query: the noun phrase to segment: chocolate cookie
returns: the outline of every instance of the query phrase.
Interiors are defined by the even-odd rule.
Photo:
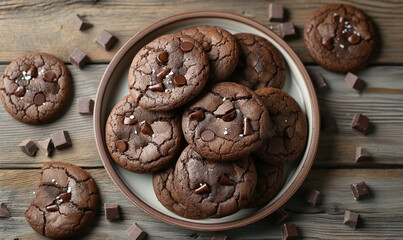
[[[258,150],[253,153],[259,160],[264,161],[270,164],[283,164],[298,159],[303,152],[306,146],[307,134],[307,121],[304,113],[297,102],[289,95],[284,91],[274,88],[262,88],[255,91],[257,92],[268,109],[270,114],[270,123],[269,136]]]
[[[283,169],[283,165],[271,165],[259,160],[255,160],[255,164],[257,172],[257,183],[256,188],[250,201],[247,207],[251,208],[256,207],[260,207],[265,205],[272,199],[273,199],[278,192],[280,188],[282,183]]]
[[[226,80],[234,70],[237,65],[239,57],[239,48],[237,43],[233,35],[227,31],[219,27],[206,25],[192,27],[179,31],[179,33],[190,36],[191,37],[198,41],[205,51],[210,61],[211,72],[210,73],[210,82],[220,82]]]
[[[175,185],[174,176],[174,167],[171,167],[161,172],[155,173],[153,176],[153,185],[154,191],[158,199],[161,203],[163,205],[171,211],[181,216],[186,218],[197,219],[205,218],[208,216],[195,206],[188,201],[186,202],[183,197],[179,196],[177,189]]]
[[[11,62],[5,70],[0,82],[1,99],[6,110],[16,119],[24,123],[33,124],[37,124],[49,122],[56,118],[59,113],[63,110],[69,100],[71,84],[70,74],[64,63],[55,57],[45,53],[29,53],[18,58]]]
[[[210,217],[214,218],[218,218],[230,215],[236,212],[247,205],[251,198],[256,186],[257,175],[253,159],[249,157],[243,158],[236,161],[228,162],[211,162],[204,159],[195,151],[189,145],[181,154],[175,167],[174,176],[175,185],[182,201],[188,201]]]
[[[91,176],[84,170],[72,164],[55,162],[48,162],[43,165],[41,173],[41,178],[39,188],[36,194],[36,198],[32,201],[29,207],[24,214],[25,218],[33,229],[39,233],[49,238],[58,239],[70,238],[74,236],[81,235],[86,230],[96,211],[99,195],[95,182]]]
[[[187,142],[201,155],[206,159],[215,160],[226,160],[231,161],[235,159],[245,157],[259,148],[263,140],[268,136],[269,120],[268,112],[260,98],[253,91],[246,87],[236,83],[228,82],[222,82],[214,85],[184,112],[182,119],[182,127]]]
[[[145,173],[156,172],[165,168],[173,162],[179,153],[183,138],[180,123],[180,115],[173,112],[155,112],[149,111],[141,107],[128,95],[118,102],[112,110],[107,121],[105,132],[106,144],[112,157],[119,165],[128,170],[139,173]]]
[[[354,71],[363,67],[368,63],[375,48],[375,32],[374,25],[371,19],[364,14],[361,10],[346,4],[329,4],[320,8],[310,17],[306,23],[304,31],[304,40],[306,49],[314,61],[323,67],[331,71],[345,73],[345,72]]]
[[[146,109],[153,111],[168,111],[180,107],[198,95],[202,90],[207,82],[209,75],[209,64],[208,59],[202,47],[193,39],[187,36],[176,34],[172,34],[159,37],[142,48],[135,56],[130,67],[128,80],[129,90],[134,100],[141,106]]]
[[[265,87],[273,87],[281,89],[284,86],[286,78],[286,65],[283,57],[277,48],[264,38],[250,33],[239,33],[234,35],[239,45],[241,54],[237,67],[230,78],[233,81],[246,86],[253,90]]]

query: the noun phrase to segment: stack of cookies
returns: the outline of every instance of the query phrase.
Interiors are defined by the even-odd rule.
[[[248,33],[239,33],[234,35],[223,29],[213,26],[197,26],[159,37],[142,48],[133,59],[128,76],[129,95],[124,97],[112,110],[106,124],[106,143],[111,156],[117,164],[136,173],[153,173],[153,185],[157,198],[166,208],[183,217],[197,219],[210,217],[218,218],[230,215],[243,208],[260,207],[266,205],[277,193],[281,187],[284,164],[298,159],[305,149],[307,134],[307,121],[303,111],[295,100],[289,95],[281,90],[286,80],[286,67],[284,59],[278,50],[264,38]]]

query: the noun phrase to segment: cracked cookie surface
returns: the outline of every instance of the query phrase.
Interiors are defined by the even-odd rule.
[[[265,87],[273,87],[281,89],[284,86],[286,78],[286,65],[283,57],[279,51],[265,38],[249,33],[239,33],[234,35],[240,48],[240,56],[239,63],[233,74],[230,76],[230,80],[244,85],[253,90]]]
[[[269,114],[260,98],[253,91],[246,87],[236,83],[228,82],[222,82],[214,85],[195,102],[185,110],[182,119],[182,127],[185,138],[190,145],[201,155],[206,159],[215,160],[223,160],[230,161],[247,156],[252,152],[258,149],[264,140],[268,136],[269,122]]]
[[[66,105],[70,97],[71,81],[70,73],[64,63],[52,55],[44,53],[29,53],[18,58],[11,62],[5,70],[0,81],[0,93],[1,99],[6,110],[16,119],[24,123],[33,124],[37,124],[49,122],[56,118]]]
[[[181,30],[177,32],[191,37],[198,41],[205,51],[210,61],[210,79],[209,81],[213,83],[225,81],[230,75],[234,70],[237,65],[239,57],[239,47],[233,35],[227,31],[221,28],[214,26],[205,25],[201,25]]]
[[[372,20],[362,11],[349,5],[343,4],[328,4],[317,10],[307,21],[304,30],[304,41],[306,49],[314,61],[323,67],[329,70],[343,73],[357,70],[363,67],[368,63],[375,48],[375,29]]]
[[[153,111],[168,111],[180,107],[195,97],[201,92],[208,80],[210,68],[207,56],[201,46],[193,39],[187,36],[176,34],[169,34],[157,38],[142,48],[136,55],[133,60],[129,71],[128,84],[130,93],[135,101],[144,108]]]
[[[228,162],[211,162],[204,159],[195,151],[189,145],[182,153],[177,161],[174,173],[174,179],[177,190],[183,201],[188,201],[199,209],[208,216],[214,218],[218,218],[230,215],[238,211],[247,205],[251,198],[256,185],[257,175],[253,159],[249,157],[243,158],[236,161]]]
[[[115,162],[124,168],[131,171],[139,173],[147,173],[159,171],[173,163],[181,148],[181,143],[183,139],[180,123],[180,115],[173,112],[153,112],[140,107],[129,94],[119,101],[112,110],[107,121],[105,131],[106,144],[111,155]]]
[[[299,105],[290,95],[283,91],[275,88],[261,88],[256,91],[268,109],[270,117],[270,122],[269,135],[260,148],[252,153],[255,157],[270,164],[282,164],[293,161],[299,158],[305,149],[307,137],[307,120],[304,113]]]
[[[43,165],[41,173],[41,178],[39,188],[36,194],[36,198],[32,201],[29,207],[24,214],[26,219],[32,228],[40,234],[53,239],[69,238],[81,234],[87,227],[94,216],[99,198],[98,191],[94,180],[86,171],[74,165],[65,163],[53,162],[48,162]]]

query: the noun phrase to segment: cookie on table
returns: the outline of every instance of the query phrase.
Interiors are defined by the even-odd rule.
[[[349,5],[343,4],[328,4],[319,9],[307,20],[304,31],[304,41],[306,49],[314,61],[323,67],[331,71],[343,73],[354,71],[364,67],[368,63],[375,48],[375,29],[372,20],[361,10]]]
[[[222,82],[214,85],[184,111],[182,119],[182,128],[186,140],[200,155],[207,159],[217,161],[221,160],[230,161],[247,156],[260,147],[264,139],[268,136],[269,130],[269,115],[267,110],[262,101],[255,92],[244,86],[236,83],[228,82]]]
[[[165,168],[172,164],[180,151],[183,138],[180,123],[180,114],[173,112],[153,112],[140,107],[129,94],[119,101],[112,110],[107,120],[106,125],[105,134],[106,144],[110,154],[115,162],[125,169],[138,173],[145,173],[156,172]]]
[[[269,112],[270,118],[269,136],[258,150],[253,153],[256,158],[270,164],[284,164],[298,159],[305,150],[308,131],[307,128],[307,120],[303,111],[299,105],[290,95],[283,91],[275,88],[261,88],[256,91],[266,106]]]
[[[281,89],[284,85],[286,80],[286,65],[283,57],[279,50],[266,39],[256,35],[248,33],[239,33],[234,35],[240,48],[240,57],[238,65],[233,74],[231,75],[230,80],[244,85],[253,90],[265,87],[273,87]]]
[[[212,218],[218,218],[230,215],[245,207],[249,203],[256,186],[257,175],[255,165],[253,159],[249,157],[242,158],[236,161],[226,162],[212,162],[203,158],[189,146],[184,149],[177,162],[174,173],[174,179],[177,190],[182,201],[188,201],[199,209],[208,216]]]
[[[191,37],[198,41],[205,51],[210,61],[210,82],[221,82],[227,79],[234,70],[237,65],[239,57],[239,48],[237,43],[233,35],[227,31],[221,28],[214,26],[204,25],[183,29],[177,32]]]
[[[71,88],[71,78],[68,70],[64,63],[55,57],[49,54],[36,52],[23,55],[11,62],[5,70],[0,82],[1,99],[6,110],[16,119],[24,123],[31,124],[39,124],[49,122],[56,118],[65,107],[69,100]]]
[[[153,111],[169,111],[179,107],[187,103],[195,97],[201,92],[208,80],[210,67],[206,54],[200,45],[193,39],[187,36],[176,34],[172,34],[159,37],[145,46],[137,53],[132,62],[129,72],[128,83],[130,93],[136,103],[144,108]]]
[[[72,164],[56,162],[49,162],[44,164],[42,168],[39,188],[36,194],[36,198],[32,201],[28,209],[25,211],[24,216],[32,228],[37,232],[49,238],[58,239],[69,238],[80,235],[84,232],[95,215],[96,210],[99,197],[98,190],[92,177],[84,170]]]

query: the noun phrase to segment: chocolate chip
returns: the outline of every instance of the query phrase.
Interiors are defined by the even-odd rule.
[[[140,130],[140,132],[147,135],[152,136],[153,132],[152,128],[151,127],[148,123],[144,121],[141,125]]]
[[[106,50],[110,50],[113,45],[117,42],[117,38],[109,32],[105,30],[103,30],[97,37],[95,41],[99,46]]]
[[[349,71],[345,77],[345,80],[351,88],[358,90],[363,90],[366,84],[365,83],[363,80],[358,78],[359,77],[350,72]]]
[[[312,74],[311,77],[314,87],[319,90],[320,89],[324,89],[328,88],[327,84],[325,80],[321,74],[319,73],[314,73],[316,74]]]
[[[248,117],[247,117],[245,118],[244,119],[243,134],[245,136],[246,136],[252,133],[252,127],[250,121]]]
[[[185,52],[188,52],[192,50],[194,45],[192,42],[182,42],[180,45],[180,49]]]
[[[206,183],[202,184],[199,188],[198,187],[195,191],[196,194],[206,194],[211,192],[211,191]]]
[[[205,52],[209,52],[211,50],[212,46],[208,41],[205,41],[202,43],[202,47]]]
[[[355,162],[363,161],[368,160],[370,159],[370,155],[366,149],[361,147],[357,147],[356,150]]]
[[[204,118],[204,114],[203,110],[199,110],[195,112],[194,112],[189,115],[189,120],[191,120],[202,121]]]
[[[331,50],[334,48],[333,41],[333,39],[329,38],[323,38],[322,40],[322,44],[326,49],[330,51]]]
[[[152,91],[164,92],[164,87],[162,83],[161,82],[150,86],[149,85],[149,89]]]
[[[270,5],[269,3],[268,14],[268,20],[271,21],[276,21],[280,22],[283,21],[284,17],[284,12],[283,5],[275,3],[271,3]]]
[[[236,116],[236,110],[234,110],[229,113],[223,116],[222,115],[222,119],[226,122],[232,121]]]
[[[337,127],[335,121],[332,116],[331,116],[328,114],[324,114],[321,118],[321,126],[322,130],[326,131],[330,131],[334,132],[337,131]]]
[[[69,61],[74,65],[80,68],[84,67],[85,64],[89,62],[89,58],[88,57],[85,53],[78,49],[76,49],[70,54],[69,59]]]
[[[184,76],[180,75],[175,75],[174,80],[175,81],[173,81],[176,86],[178,87],[182,86],[186,84],[186,78]]]
[[[288,126],[284,131],[285,136],[290,139],[294,136],[294,128],[290,126]]]
[[[36,66],[31,66],[26,73],[28,75],[32,77],[32,78],[36,78],[38,76],[38,72]]]
[[[303,200],[312,206],[315,207],[319,198],[320,194],[320,192],[316,190],[312,189],[306,189],[304,192],[303,196]]]
[[[66,131],[59,131],[51,134],[52,141],[56,149],[62,149],[67,148],[72,146],[72,143],[68,132]]]
[[[126,141],[121,140],[117,140],[119,141],[116,141],[115,145],[119,152],[124,152],[126,151],[128,146]]]
[[[233,185],[231,186],[235,185],[235,182],[229,178],[225,175],[223,175],[220,180],[219,183],[222,185]]]
[[[49,138],[42,141],[38,141],[36,145],[41,152],[47,156],[49,156],[52,152],[54,148],[53,143],[51,138]]]
[[[40,93],[37,93],[34,97],[33,101],[36,106],[40,106],[43,105],[44,101],[45,103],[45,96],[42,92],[38,92]]]
[[[54,204],[53,205],[47,206],[46,205],[46,210],[52,212],[58,211],[59,209],[58,205]]]
[[[352,34],[348,37],[348,41],[352,44],[356,44],[360,42],[360,36],[359,36],[356,34]]]
[[[19,146],[22,152],[29,156],[34,156],[38,149],[35,143],[30,139],[27,139],[20,143]]]
[[[227,235],[222,234],[218,233],[214,233],[211,239],[212,240],[227,240]]]
[[[14,91],[15,96],[19,97],[23,97],[25,95],[26,91],[26,90],[25,86],[19,86],[15,91],[15,93]]]
[[[126,229],[126,234],[128,235],[131,240],[142,240],[146,238],[147,237],[147,233],[145,232],[137,226],[137,223],[134,223],[127,231]]]
[[[159,53],[157,57],[157,59],[160,63],[165,65],[168,62],[169,56],[168,52],[164,51],[160,53]]]
[[[48,70],[43,74],[42,79],[47,82],[54,82],[56,79],[56,75],[52,70]]]
[[[77,29],[81,31],[85,30],[92,27],[93,25],[87,21],[82,17],[78,15],[74,15],[76,16],[74,17],[72,22],[76,29]]]
[[[3,218],[7,218],[11,217],[11,216],[7,207],[5,203],[1,202],[0,203],[0,217]]]
[[[61,198],[62,202],[62,203],[66,203],[70,201],[71,197],[71,193],[69,192],[65,192],[67,193],[63,193],[58,196],[60,200]]]
[[[165,68],[164,70],[157,74],[157,79],[158,77],[161,81],[162,80],[164,79],[166,75],[168,75],[171,70],[171,68]]]
[[[94,103],[92,99],[83,98],[79,98],[77,102],[77,112],[80,114],[89,115],[93,114]]]
[[[282,38],[289,37],[296,35],[295,27],[293,22],[285,22],[287,23],[283,23],[279,24],[279,29],[280,35]]]
[[[281,227],[282,239],[285,240],[295,239],[299,237],[296,225],[293,223],[286,223],[288,224],[283,224]]]
[[[127,117],[124,118],[124,122],[123,120],[124,125],[133,125],[137,123],[137,121],[132,114],[131,116]]]
[[[351,184],[350,185],[354,199],[357,200],[367,197],[369,197],[370,194],[366,184],[365,182],[361,182],[357,183]]]
[[[355,114],[352,122],[351,127],[355,129],[365,135],[369,127],[370,122],[368,117],[365,116],[360,114],[361,113],[356,113],[358,114]]]
[[[270,115],[276,115],[279,111],[279,109],[275,107],[271,106],[267,106],[267,108],[269,112]]]
[[[282,208],[277,209],[275,212],[273,212],[271,216],[272,216],[273,221],[275,224],[279,224],[283,222],[288,218],[288,213]]]
[[[119,206],[118,204],[114,203],[105,203],[104,205],[105,211],[105,215],[107,220],[115,220],[120,219]]]
[[[212,141],[214,139],[215,135],[213,131],[209,130],[204,130],[201,134],[201,139],[206,142]]]
[[[356,229],[358,221],[359,215],[358,213],[352,212],[347,210],[345,211],[344,220],[344,224],[354,229]]]

